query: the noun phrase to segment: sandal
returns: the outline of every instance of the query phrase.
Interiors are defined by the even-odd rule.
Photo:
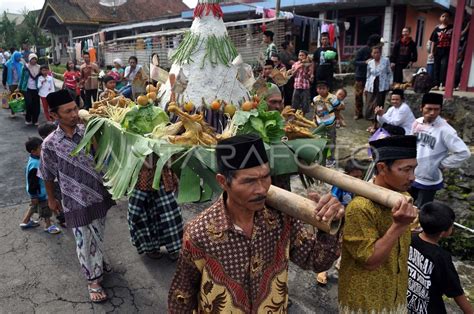
[[[90,286],[90,283],[88,286],[88,290],[90,297],[91,302],[96,303],[101,303],[107,300],[107,296],[101,286],[95,287],[95,288]],[[94,295],[96,295],[98,294],[100,295],[99,298],[94,298]]]
[[[25,224],[26,223],[20,223],[20,228],[25,229],[36,227],[38,227],[40,225],[38,221],[30,220],[29,222]]]
[[[44,229],[44,231],[50,234],[57,234],[61,233],[61,231],[57,226],[53,225],[49,226],[49,227]]]

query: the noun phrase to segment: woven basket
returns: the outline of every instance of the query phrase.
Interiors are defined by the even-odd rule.
[[[19,92],[15,92],[10,95],[8,103],[9,106],[12,111],[12,112],[16,113],[25,111],[25,100],[23,95]]]
[[[3,109],[9,109],[8,100],[9,102],[9,92],[4,92],[0,94],[0,98],[1,106]]]

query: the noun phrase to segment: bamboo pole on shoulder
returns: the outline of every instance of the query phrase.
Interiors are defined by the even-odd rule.
[[[386,207],[393,208],[401,198],[405,198],[412,204],[413,200],[410,196],[406,196],[400,193],[350,176],[332,169],[327,168],[316,164],[305,167],[300,167],[299,172],[315,179],[323,181],[329,184],[335,185],[344,190],[362,196]]]
[[[300,172],[315,179],[323,181],[329,184],[335,185],[345,190],[367,198],[383,206],[391,208],[395,206],[400,199],[405,198],[410,202],[414,202],[412,198],[402,194],[350,176],[332,169],[315,164],[305,167],[300,167]],[[311,225],[324,232],[331,234],[336,234],[341,226],[341,221],[333,219],[326,221],[320,221],[316,219],[315,211],[316,203],[309,199],[290,192],[272,185],[269,190],[267,196],[266,204],[291,216]]]

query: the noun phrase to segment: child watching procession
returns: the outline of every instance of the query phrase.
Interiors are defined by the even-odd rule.
[[[47,121],[53,121],[49,114],[49,108],[48,103],[46,99],[47,95],[55,91],[54,81],[53,77],[49,73],[49,67],[46,65],[42,65],[40,68],[40,75],[37,81],[38,93],[40,97],[42,104],[44,114]]]
[[[315,117],[314,115],[315,121],[318,126],[323,125],[326,127],[326,135],[329,142],[329,148],[331,155],[326,162],[326,167],[334,167],[336,163],[335,157],[336,151],[336,129],[335,125],[337,108],[340,104],[340,102],[335,95],[329,93],[329,89],[327,83],[324,81],[318,81],[317,84],[317,91],[318,95],[313,100],[312,106],[314,107]]]
[[[359,160],[350,159],[346,164],[344,168],[344,173],[348,175],[359,179],[363,179],[364,172]],[[331,194],[338,199],[341,204],[345,207],[350,203],[355,196],[355,194],[344,190],[334,185],[331,190]],[[316,279],[319,285],[326,285],[327,283],[328,272],[326,271],[317,274]],[[338,271],[340,267],[340,257],[335,263],[335,267]]]
[[[452,261],[450,253],[439,246],[439,241],[444,238],[449,237],[453,232],[455,215],[452,209],[448,206],[442,203],[436,201],[427,203],[421,208],[419,215],[419,221],[423,231],[419,234],[413,234],[408,261],[409,276],[407,297],[408,307],[408,312],[413,314],[418,313],[447,313],[443,299],[443,295],[453,298],[464,314],[474,314],[472,307],[463,291],[458,274]]]
[[[25,144],[26,150],[30,155],[26,167],[26,189],[31,199],[30,208],[26,213],[20,225],[23,229],[40,226],[38,222],[31,219],[31,218],[34,213],[38,213],[40,219],[43,219],[45,226],[44,231],[52,234],[56,234],[61,232],[59,228],[52,224],[50,219],[52,215],[52,211],[48,206],[47,198],[44,181],[37,176],[40,165],[40,159],[42,140],[36,137],[32,137]]]

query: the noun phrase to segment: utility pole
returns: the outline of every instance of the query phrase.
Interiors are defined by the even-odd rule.
[[[276,0],[275,13],[276,18],[278,18],[280,10],[280,8],[281,0]]]

